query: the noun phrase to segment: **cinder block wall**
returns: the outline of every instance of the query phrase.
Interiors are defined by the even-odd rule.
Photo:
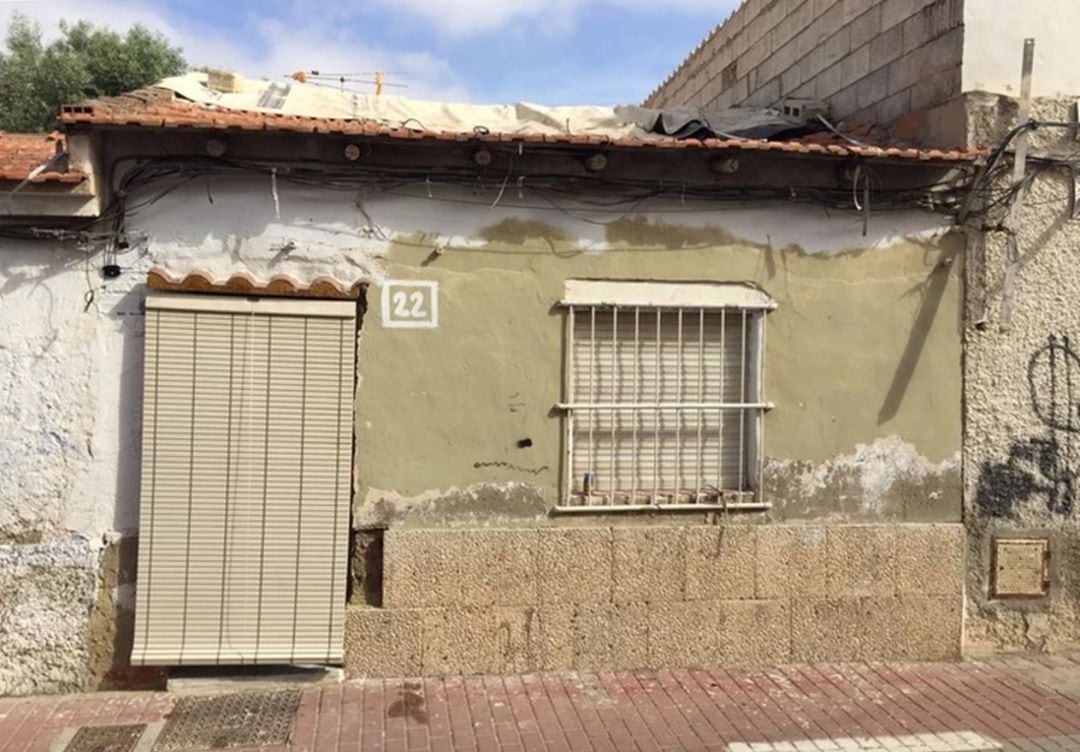
[[[645,101],[647,107],[687,105],[720,108],[733,106],[776,107],[784,97],[812,97],[826,101],[834,118],[863,123],[888,124],[904,113],[940,104],[960,93],[963,34],[963,0],[746,0],[726,21],[719,25]]]
[[[603,527],[575,528],[393,530],[386,532],[383,607],[351,606],[346,627],[346,668],[351,676],[403,676],[561,670],[589,670],[879,659],[946,659],[960,656],[963,567],[962,528],[959,524],[891,525],[727,525]]]

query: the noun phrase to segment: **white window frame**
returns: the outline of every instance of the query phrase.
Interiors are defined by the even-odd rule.
[[[751,285],[738,283],[648,282],[597,280],[567,280],[561,305],[566,308],[563,401],[557,405],[564,417],[564,468],[557,512],[599,513],[650,510],[758,510],[770,507],[761,495],[763,457],[764,413],[773,407],[764,397],[765,317],[777,305],[765,292]],[[631,403],[574,401],[575,318],[583,313],[595,319],[596,311],[612,312],[612,336],[616,345],[619,313],[635,317],[635,352],[645,316],[676,316],[680,354],[683,347],[683,323],[685,315],[698,316],[701,323],[695,341],[704,338],[705,312],[720,312],[720,330],[725,331],[727,316],[740,316],[744,342],[739,370],[743,395],[749,391],[753,399],[736,402],[659,402],[659,388],[655,402]],[[718,489],[719,479],[711,491],[697,479],[698,486],[691,494],[688,489],[637,489],[636,484],[630,493],[617,489],[592,489],[575,477],[575,423],[580,417],[602,411],[629,411],[639,414],[663,410],[698,413],[697,452],[702,452],[701,427],[705,411],[716,410],[719,415],[736,409],[739,414],[739,489]],[[677,421],[675,445],[681,447],[681,419]],[[633,432],[634,447],[638,441],[638,421],[635,417]],[[587,463],[592,467],[594,444],[590,444]],[[655,463],[652,470],[655,479],[660,471]],[[614,446],[615,422],[613,417],[611,433]],[[661,335],[657,328],[656,339],[658,349]],[[704,361],[699,359],[699,368],[704,368]],[[750,421],[746,431],[742,421]],[[722,439],[717,451],[723,452]],[[596,341],[595,329],[590,336]]]

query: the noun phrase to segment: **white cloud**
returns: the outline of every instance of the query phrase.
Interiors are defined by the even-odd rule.
[[[243,25],[226,28],[203,27],[171,18],[150,2],[126,2],[122,0],[55,0],[51,2],[34,2],[26,0],[0,0],[0,38],[6,36],[12,12],[18,11],[40,24],[47,40],[58,35],[58,21],[88,19],[101,26],[123,30],[137,23],[160,32],[174,44],[182,47],[186,58],[192,65],[216,67],[241,72],[250,77],[281,78],[294,71],[315,68],[326,70],[363,71],[378,69],[409,72],[405,95],[418,98],[468,99],[468,92],[447,61],[423,51],[389,49],[371,44],[359,44],[353,29],[335,25],[331,19],[312,13],[308,18],[321,19],[322,23],[309,20],[299,25],[276,19],[255,18]]]

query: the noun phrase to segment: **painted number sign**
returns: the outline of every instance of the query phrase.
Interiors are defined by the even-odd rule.
[[[386,280],[382,287],[382,321],[385,328],[436,328],[438,324],[438,287],[436,281]]]

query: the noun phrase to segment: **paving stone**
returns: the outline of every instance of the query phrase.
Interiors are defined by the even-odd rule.
[[[778,682],[776,668],[567,672],[577,655],[586,650],[618,663],[646,661],[650,627],[689,640],[691,610],[669,618],[662,603],[549,605],[567,621],[594,619],[609,627],[608,638],[558,647],[563,670],[558,673],[406,679],[363,679],[301,690],[294,714],[270,704],[272,720],[251,723],[240,694],[211,697],[218,709],[198,716],[188,698],[171,715],[174,730],[183,716],[208,746],[231,744],[254,733],[261,742],[291,726],[288,742],[269,747],[276,752],[307,750],[573,749],[585,752],[630,748],[629,738],[650,749],[704,749],[716,752],[1075,752],[1080,749],[1080,699],[1051,691],[1008,662],[952,663],[819,664],[799,671],[799,685]],[[0,702],[0,752],[62,752],[84,725],[159,724],[178,700],[170,695],[110,694],[5,699]],[[422,628],[443,632],[439,653],[422,658],[446,662],[445,671],[472,663],[479,670],[512,671],[535,645],[549,612],[542,612],[530,621],[524,611],[495,606],[445,612]],[[498,655],[476,653],[469,636],[490,628],[504,635]],[[1080,662],[1056,661],[1048,668],[1065,682],[1080,671]],[[822,733],[809,739],[792,725],[792,719],[812,718]],[[176,733],[159,736],[159,749],[182,747]],[[1001,729],[1024,727],[1032,736],[1015,739]],[[904,733],[888,735],[903,717]],[[610,656],[636,647],[639,655]],[[933,716],[909,709],[934,707]],[[594,639],[597,629],[583,630]],[[732,601],[715,601],[725,609]]]

